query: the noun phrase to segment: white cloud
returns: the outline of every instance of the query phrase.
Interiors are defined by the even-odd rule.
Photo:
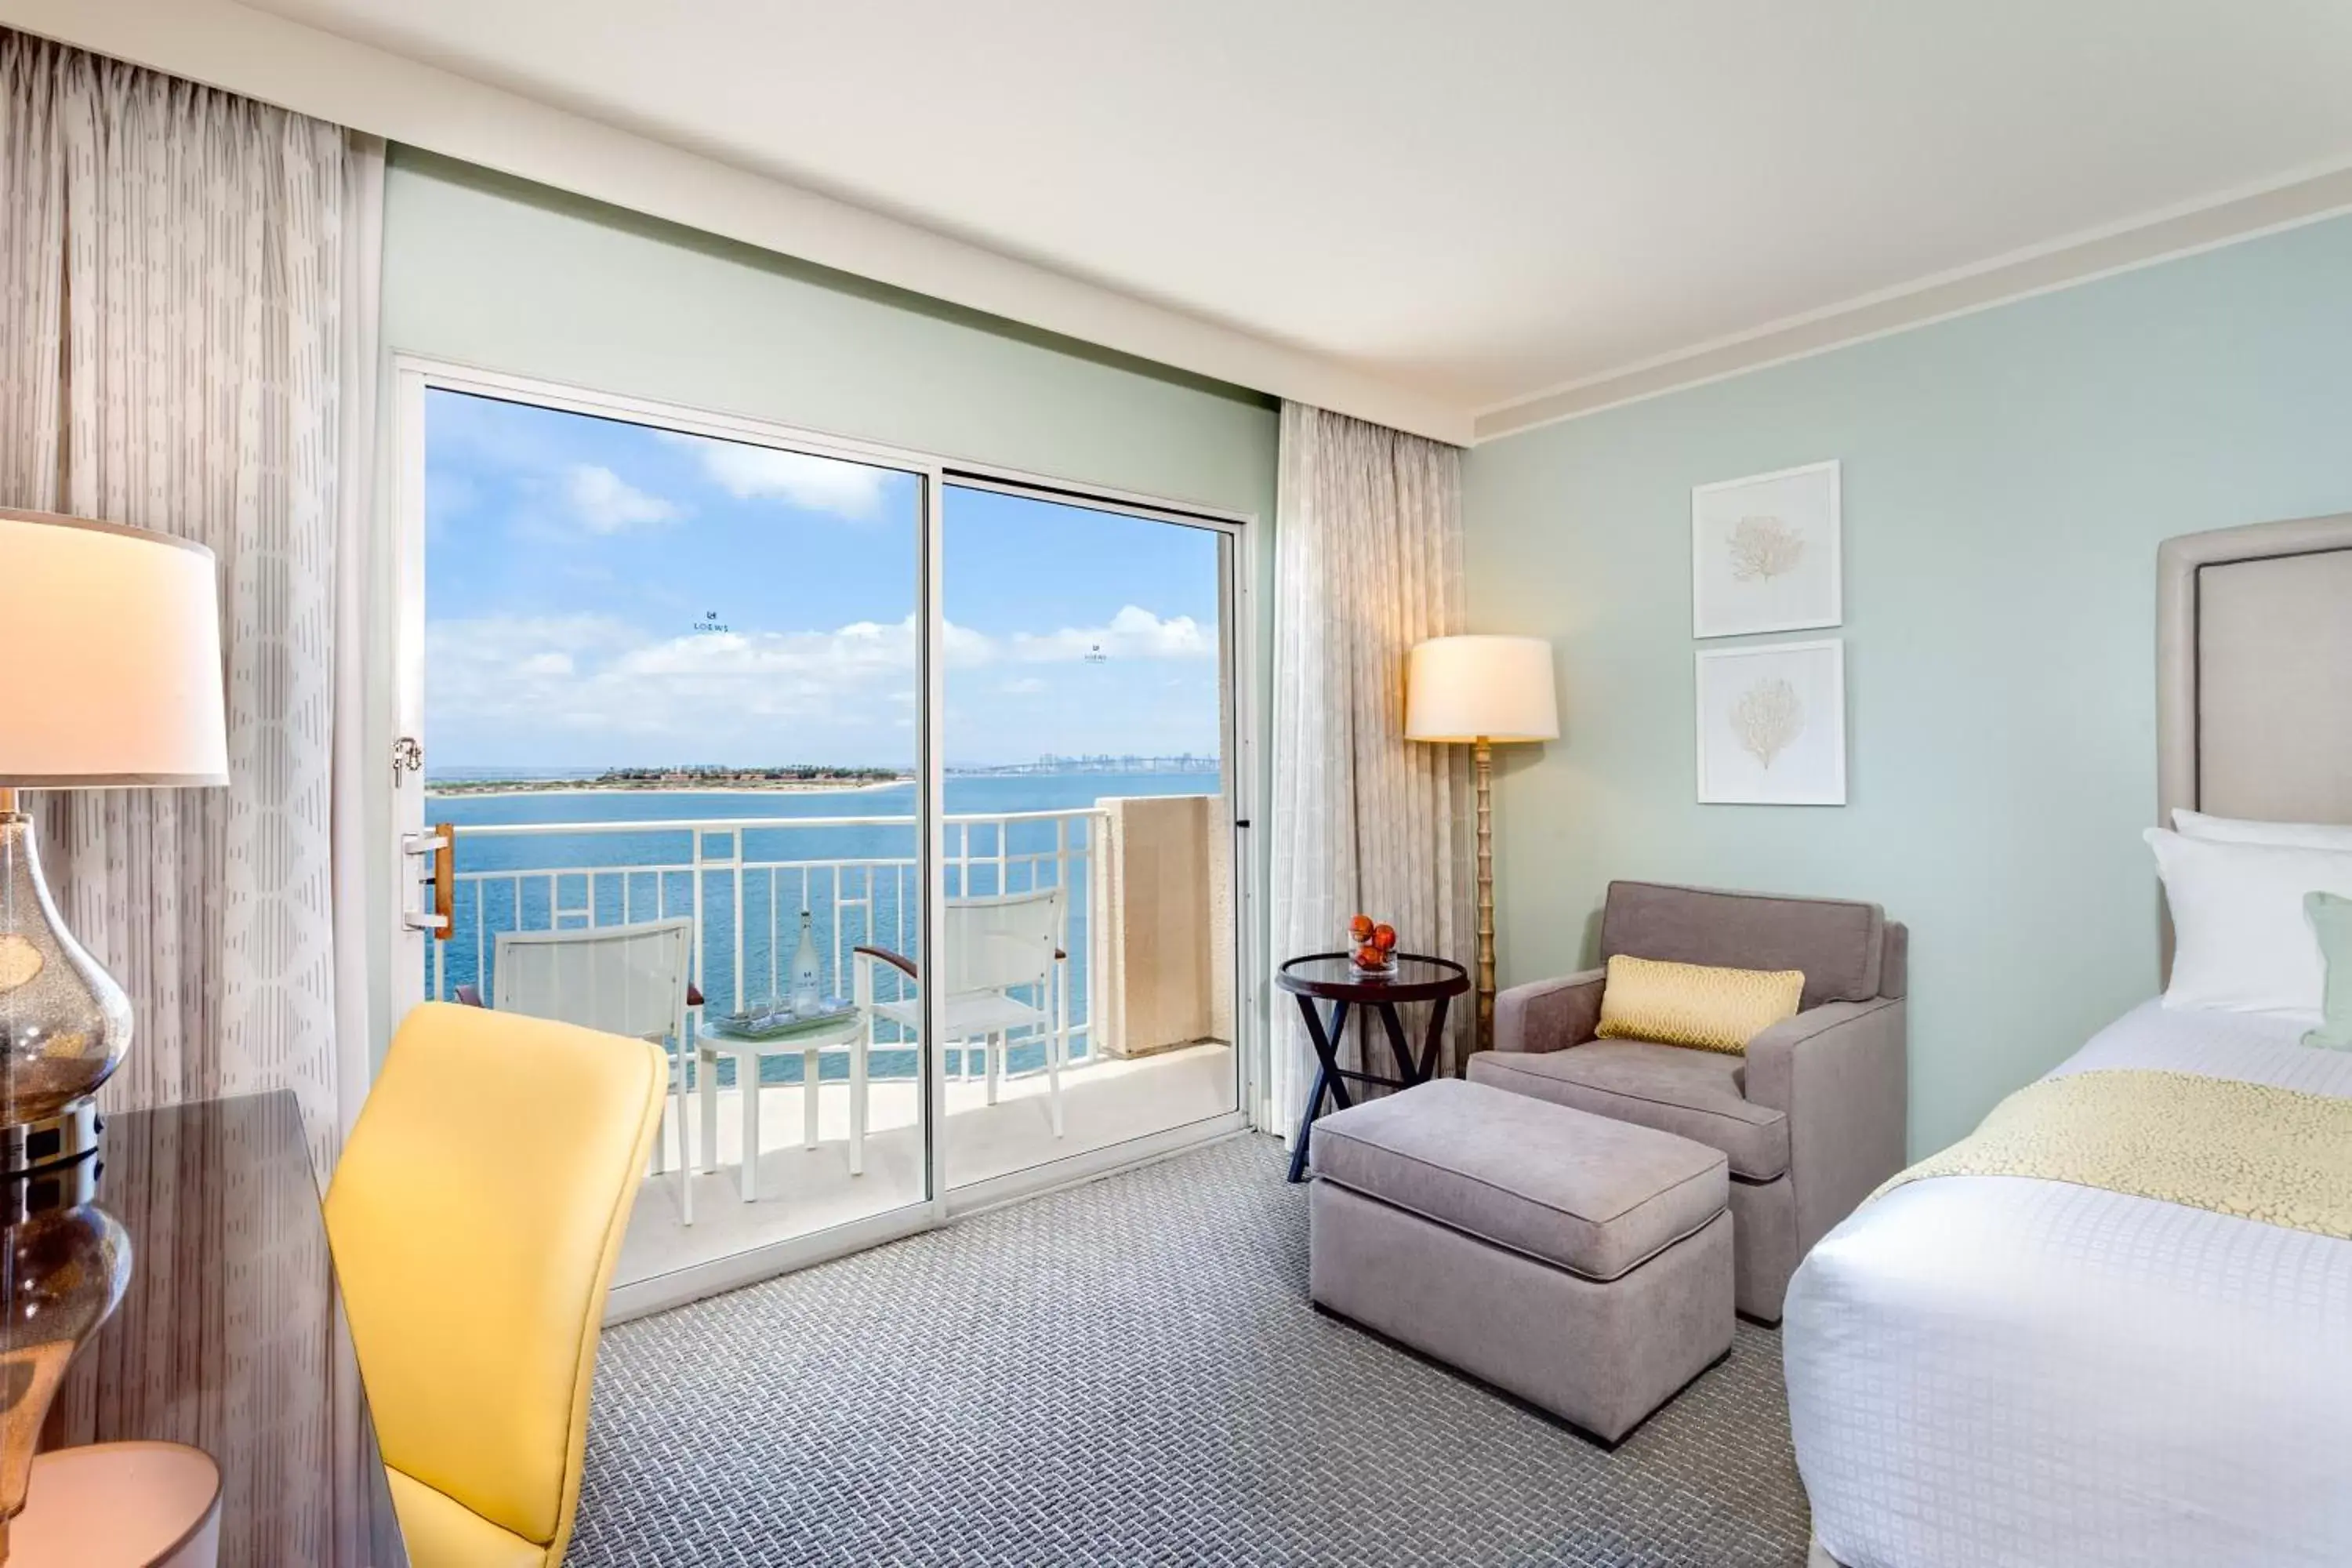
[[[1085,628],[1065,628],[1046,634],[1016,633],[1008,640],[1008,657],[1023,662],[1062,662],[1084,659],[1098,652],[1107,659],[1206,658],[1216,653],[1215,638],[1192,617],[1181,616],[1164,620],[1149,611],[1131,605],[1122,607],[1106,626]]]
[[[730,632],[658,637],[610,617],[585,616],[438,621],[428,627],[427,668],[432,722],[485,737],[549,731],[658,742],[674,757],[835,761],[838,741],[811,741],[811,735],[896,725],[914,701],[916,630],[913,616],[893,623],[855,622],[828,630]],[[1105,626],[996,637],[950,623],[944,637],[950,669],[1078,661],[1097,647],[1115,659],[1190,658],[1214,652],[1214,638],[1187,616],[1166,619],[1128,605]],[[1015,673],[1001,688],[1018,696],[1048,689],[1045,679]],[[614,747],[637,756],[646,746]]]
[[[834,730],[888,722],[891,700],[914,684],[912,625],[857,623],[831,631],[698,634],[663,638],[608,617],[498,617],[436,623],[428,628],[427,675],[431,723],[474,737],[557,731],[660,742],[664,754],[697,758],[761,754],[800,759],[810,724]],[[614,755],[643,753],[645,746],[615,746]]]
[[[557,673],[548,662],[549,654],[574,655],[624,647],[642,637],[630,625],[610,616],[580,615],[551,616],[494,616],[465,620],[437,620],[427,623],[427,668],[436,683],[503,672]]]
[[[566,473],[564,489],[573,517],[592,532],[608,536],[638,528],[666,525],[680,519],[685,513],[677,504],[634,488],[607,468],[595,465],[574,465]]]
[[[436,728],[446,720],[509,723],[551,714],[567,704],[578,684],[579,663],[627,647],[639,634],[624,623],[607,617],[580,616],[499,617],[428,623],[426,637],[427,702]]]
[[[992,662],[997,657],[996,642],[986,635],[946,621],[943,632],[946,659],[950,668],[971,668]],[[912,619],[910,616],[908,624],[911,635]]]
[[[739,500],[775,497],[804,510],[830,512],[858,521],[880,517],[891,471],[858,463],[730,441],[680,436],[698,456],[708,478]]]
[[[850,679],[875,671],[907,672],[914,668],[912,620],[894,624],[856,623],[829,631],[695,634],[650,643],[625,654],[612,665],[612,672],[629,678],[679,678],[706,680],[784,678],[822,675]]]

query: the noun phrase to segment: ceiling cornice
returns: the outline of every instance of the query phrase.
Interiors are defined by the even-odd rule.
[[[2166,210],[1766,325],[1758,329],[1566,384],[1538,395],[1479,411],[1473,439],[1479,443],[1990,308],[2016,300],[2352,212],[2352,167],[2336,166]]]
[[[1102,287],[383,50],[226,0],[0,0],[0,24],[206,84],[366,132],[1183,371],[1460,445],[1471,438],[1470,411],[1305,352]]]

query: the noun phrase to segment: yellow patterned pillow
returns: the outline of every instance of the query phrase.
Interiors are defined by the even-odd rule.
[[[1654,961],[1620,954],[1608,959],[1598,1037],[1635,1038],[1735,1054],[1742,1053],[1754,1036],[1798,1013],[1804,980],[1802,971],[1771,972]]]

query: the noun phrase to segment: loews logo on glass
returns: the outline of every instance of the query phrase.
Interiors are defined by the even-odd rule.
[[[691,629],[698,633],[725,633],[731,629],[730,625],[719,620],[718,610],[707,610],[705,618],[692,623]]]

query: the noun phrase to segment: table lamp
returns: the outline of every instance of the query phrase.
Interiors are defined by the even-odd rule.
[[[214,556],[199,544],[144,530],[51,514],[0,510],[0,1179],[26,1175],[88,1154],[98,1143],[94,1094],[122,1060],[131,1039],[131,1008],[122,989],[67,931],[41,876],[32,818],[18,808],[17,790],[216,785],[227,783],[224,682]]]
[[[1551,646],[1542,638],[1498,636],[1454,636],[1423,641],[1411,650],[1407,675],[1405,737],[1416,742],[1472,743],[1475,785],[1477,940],[1476,990],[1478,1045],[1491,1044],[1496,979],[1491,822],[1492,743],[1552,740],[1559,736]]]

